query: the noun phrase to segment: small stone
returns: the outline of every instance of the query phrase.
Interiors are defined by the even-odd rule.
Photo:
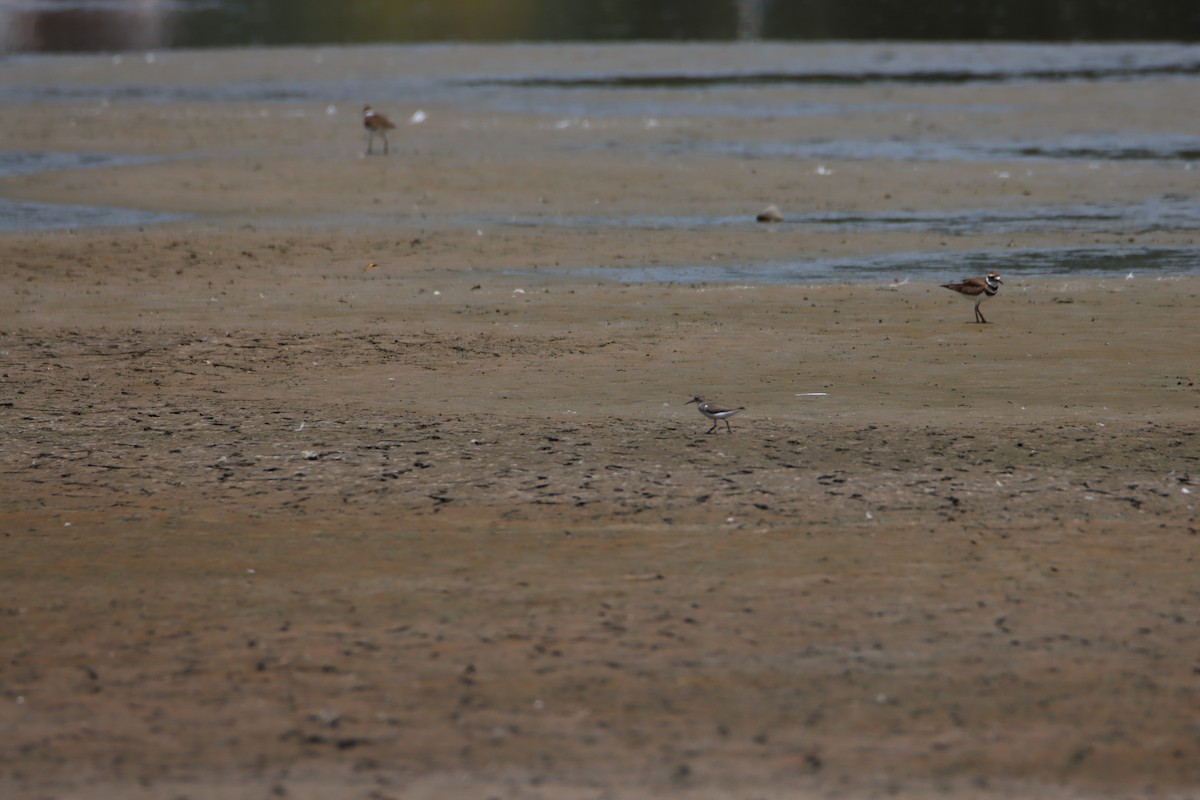
[[[779,209],[774,205],[770,205],[757,214],[756,221],[763,223],[777,223],[783,221],[783,217]]]

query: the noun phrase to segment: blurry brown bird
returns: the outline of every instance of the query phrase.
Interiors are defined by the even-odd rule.
[[[367,133],[368,143],[366,154],[372,154],[374,137],[378,136],[382,138],[384,147],[383,154],[388,155],[388,148],[387,131],[396,127],[386,116],[376,111],[369,105],[365,105],[363,109],[363,126]]]

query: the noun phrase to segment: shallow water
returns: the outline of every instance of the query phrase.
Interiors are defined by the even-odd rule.
[[[687,144],[688,149],[747,159],[783,158],[917,161],[992,160],[1043,162],[1062,161],[1180,161],[1189,167],[1200,160],[1200,136],[1166,135],[1133,131],[1119,134],[1073,134],[1055,138],[1025,139],[1018,141],[972,141],[930,137],[878,140],[849,138],[839,139],[800,139],[788,141],[748,142],[722,141]],[[675,145],[661,148],[664,155],[673,155],[679,150]]]
[[[1098,84],[1152,79],[1190,81],[1200,77],[1200,45],[1182,44],[817,44],[652,44],[565,45],[516,43],[485,46],[425,45],[358,48],[316,47],[298,52],[310,56],[302,69],[293,68],[241,81],[204,78],[205,69],[188,70],[184,81],[168,67],[176,53],[135,52],[95,57],[97,73],[109,62],[138,77],[115,83],[108,81],[66,83],[0,82],[0,102],[104,99],[173,102],[327,102],[372,97],[381,103],[437,95],[515,112],[560,113],[578,107],[595,116],[639,116],[649,102],[668,116],[688,112],[779,115],[821,113],[821,105],[797,104],[792,90],[853,87],[1005,85],[1051,83]],[[4,58],[5,63],[31,63],[64,56],[18,55]],[[702,106],[694,102],[698,91],[706,94]]]
[[[610,119],[636,119],[646,130],[704,118],[720,122],[841,116],[943,115],[980,120],[987,137],[924,130],[901,135],[812,136],[800,129],[795,138],[615,137],[599,145],[565,137],[554,146],[565,152],[601,148],[654,159],[701,155],[748,160],[786,159],[818,161],[969,162],[994,171],[997,179],[1065,163],[1146,162],[1200,175],[1200,133],[1115,126],[1104,131],[1033,137],[990,133],[989,116],[1001,120],[1014,109],[1004,105],[971,102],[969,92],[907,93],[924,101],[896,100],[885,88],[1074,84],[1090,87],[1147,80],[1193,82],[1200,80],[1200,45],[899,45],[895,44],[566,46],[515,44],[483,47],[427,46],[371,48],[315,48],[294,53],[287,68],[236,70],[239,80],[168,53],[98,57],[121,78],[89,82],[87,70],[74,82],[0,81],[0,104],[114,102],[217,104],[239,103],[346,108],[369,96],[381,106],[413,108],[428,98],[485,112],[540,115],[567,128]],[[1155,232],[1200,228],[1200,190],[1125,202],[1097,202],[998,209],[912,210],[871,213],[813,212],[789,216],[779,227],[842,232],[923,231],[966,236],[1054,231]],[[905,274],[928,262],[942,275],[947,265],[934,253],[900,253],[877,262],[811,261],[793,264],[608,271],[624,280],[741,280],[745,269],[765,280]],[[478,216],[447,212],[438,222],[470,229],[483,225],[692,230],[755,225],[745,218],[674,215]],[[180,217],[125,209],[0,202],[0,230],[154,224]],[[1037,271],[1200,271],[1196,253],[1187,249],[1128,253],[1091,250],[1022,255]],[[68,170],[141,164],[152,159],[99,153],[0,152],[0,178],[46,170]],[[1024,269],[1008,253],[979,254],[979,265],[1010,271]],[[37,66],[40,56],[18,56],[8,62]],[[846,94],[846,87],[875,87],[880,91]],[[250,58],[250,51],[233,51],[228,58]]]
[[[1137,234],[1158,231],[1192,230],[1200,226],[1200,203],[1193,195],[1169,195],[1136,203],[1089,203],[1047,206],[1028,206],[1015,209],[973,209],[922,211],[889,211],[885,213],[852,213],[830,212],[792,213],[784,221],[771,225],[775,229],[855,233],[901,231],[924,231],[948,235],[1007,234],[1063,230]],[[479,226],[617,228],[656,230],[698,230],[739,226],[748,230],[762,225],[742,216],[639,215],[626,217],[610,215],[606,216],[472,217],[470,223]]]
[[[863,258],[806,259],[783,262],[763,262],[727,265],[657,265],[626,267],[600,267],[572,271],[602,280],[633,284],[645,283],[696,284],[712,283],[787,284],[818,282],[861,282],[900,286],[910,281],[943,281],[949,276],[960,275],[967,277],[995,271],[1008,278],[1026,276],[1098,277],[1129,280],[1200,271],[1200,248],[1135,248],[1096,247],[1029,250],[1013,249],[1000,251],[950,252],[935,251],[896,253]]]
[[[21,151],[0,151],[0,177],[30,174],[40,172],[89,168],[125,166],[148,163],[157,159],[149,157],[94,153],[35,152]]]
[[[122,227],[158,224],[179,221],[185,218],[181,215],[162,213],[140,209],[18,201],[0,197],[0,232],[13,232],[33,230],[54,230],[91,227]],[[38,172],[128,166],[150,163],[160,159],[149,157],[95,153],[70,153],[54,152],[0,151],[0,177],[34,174]]]
[[[182,221],[186,219],[183,215],[160,213],[136,209],[12,201],[0,197],[0,232],[14,232],[34,230],[58,230],[93,227],[125,227],[151,225]]]

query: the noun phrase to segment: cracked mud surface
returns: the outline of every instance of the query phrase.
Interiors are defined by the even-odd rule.
[[[764,793],[1020,796],[1033,789],[1071,796],[1148,782],[1164,791],[1194,782],[1196,691],[1196,429],[1189,419],[1192,387],[1164,380],[1154,417],[995,413],[937,411],[871,410],[877,397],[856,397],[850,377],[827,388],[850,395],[844,405],[786,406],[825,399],[780,397],[766,374],[730,433],[713,433],[680,393],[631,404],[633,377],[615,389],[590,385],[592,371],[644,370],[642,349],[623,335],[560,342],[460,330],[456,336],[289,332],[284,322],[265,332],[30,330],[5,333],[5,524],[7,766],[21,792],[64,798],[86,792],[152,796],[163,787],[203,797],[274,791],[291,795],[442,796],[493,790],[515,796],[711,793],[755,787]],[[867,288],[833,287],[805,292],[874,317],[890,296]],[[476,400],[483,369],[505,386],[508,367],[530,379],[504,397]],[[836,356],[841,375],[868,377],[873,358]],[[538,416],[521,407],[531,397],[550,407],[579,406]],[[737,342],[757,337],[731,317],[723,328]],[[1036,396],[1040,371],[1010,389]],[[564,361],[546,380],[523,371]],[[808,369],[835,369],[812,356]]]

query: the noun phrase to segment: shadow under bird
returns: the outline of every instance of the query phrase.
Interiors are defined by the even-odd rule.
[[[713,426],[705,433],[711,433],[716,430],[720,421],[725,421],[728,433],[732,432],[729,422],[729,418],[743,411],[745,407],[727,408],[705,400],[699,396],[695,396],[688,404],[695,403],[700,413],[707,418],[713,421]]]
[[[990,272],[983,278],[965,278],[959,283],[944,284],[941,286],[955,292],[974,304],[975,318],[976,323],[988,323],[979,309],[982,303],[997,294],[999,285],[1003,283],[998,273]]]
[[[369,105],[365,105],[363,109],[363,126],[367,133],[368,143],[366,154],[372,154],[373,141],[377,135],[383,139],[383,154],[388,155],[388,148],[387,131],[397,127],[386,116],[376,111]]]

